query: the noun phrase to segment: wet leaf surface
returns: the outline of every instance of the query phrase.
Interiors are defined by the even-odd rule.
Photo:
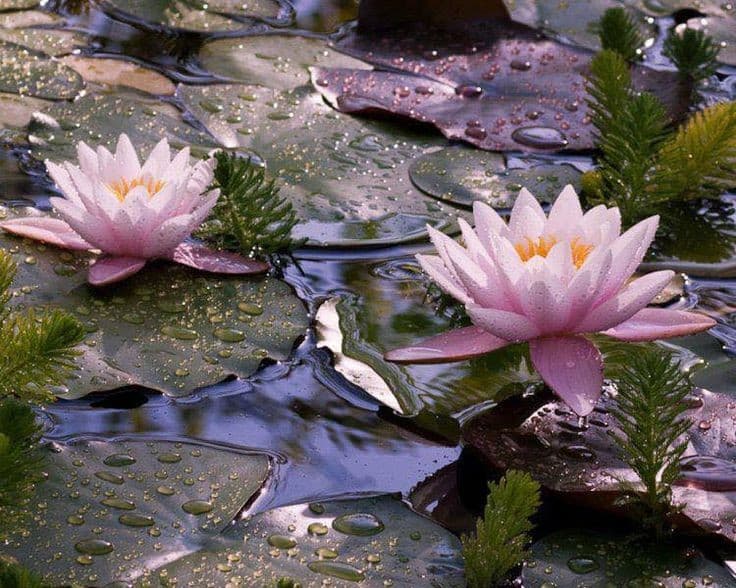
[[[0,40],[0,91],[32,96],[40,98],[61,99],[69,99],[75,97],[84,87],[84,82],[77,72],[58,62],[52,60],[49,55],[12,42]]]
[[[180,86],[178,94],[190,110],[223,145],[254,152],[281,185],[281,194],[291,201],[303,222],[295,227],[294,237],[308,237],[310,244],[326,246],[382,245],[425,238],[427,223],[443,229],[453,222],[452,211],[414,188],[409,180],[408,169],[414,159],[439,143],[437,139],[415,130],[397,128],[385,122],[361,120],[333,112],[309,86],[301,86],[292,91],[278,91],[259,86],[258,85]]]
[[[14,286],[17,293],[13,300],[16,305],[61,307],[68,310],[86,325],[88,331],[79,370],[66,387],[56,390],[57,395],[68,398],[79,397],[94,391],[109,390],[123,385],[138,384],[176,396],[188,394],[196,388],[217,383],[232,374],[246,375],[252,372],[264,358],[286,359],[296,339],[302,335],[308,323],[306,310],[287,285],[273,278],[250,278],[215,276],[165,262],[156,264],[114,288],[96,289],[86,284],[87,259],[49,246],[28,242],[3,234],[0,243],[13,253],[20,268]]]
[[[492,469],[514,468],[529,471],[541,484],[552,492],[583,507],[612,511],[624,516],[632,516],[632,510],[615,502],[621,496],[620,479],[636,483],[636,475],[621,459],[609,435],[618,428],[608,412],[613,401],[606,395],[591,415],[586,426],[579,426],[578,417],[549,395],[540,394],[523,398],[512,398],[469,422],[464,427],[464,439]],[[689,399],[690,410],[684,415],[694,422],[689,434],[689,445],[683,458],[682,475],[673,489],[673,502],[684,506],[682,512],[674,518],[674,525],[686,531],[717,535],[730,541],[736,540],[736,527],[732,524],[736,513],[736,469],[733,465],[736,453],[733,441],[736,428],[736,402],[731,395],[697,389]]]
[[[557,532],[534,543],[532,547],[532,557],[523,570],[524,586],[535,588],[550,586],[579,586],[594,587],[617,586],[658,586],[664,588],[672,588],[732,585],[733,579],[721,566],[707,559],[696,549],[682,545],[651,542],[644,539],[605,530],[599,531],[571,529]]]
[[[54,585],[105,585],[113,581],[131,581],[144,572],[195,550],[202,541],[223,531],[264,483],[269,473],[269,458],[264,455],[238,453],[213,446],[165,441],[144,441],[132,439],[125,441],[73,441],[65,445],[51,445],[45,458],[49,478],[41,483],[29,506],[34,515],[27,525],[15,530],[4,550]]]
[[[76,144],[80,141],[113,147],[120,133],[125,132],[139,149],[146,153],[165,136],[174,150],[190,146],[195,157],[204,156],[211,150],[220,146],[208,135],[194,128],[183,121],[181,114],[174,106],[131,91],[119,91],[115,93],[88,94],[70,103],[62,102],[53,104],[34,117],[28,128],[28,139],[32,147],[32,154],[39,162],[49,158],[53,161],[76,160]]]
[[[502,155],[463,147],[449,147],[431,152],[416,159],[409,169],[411,180],[423,192],[454,204],[471,208],[474,201],[479,200],[499,209],[511,208],[520,189],[524,186],[542,202],[552,204],[565,185],[571,184],[579,191],[580,172],[571,166],[547,164],[539,161],[528,161],[528,167],[508,168]]]
[[[344,586],[357,585],[406,587],[431,584],[449,588],[465,586],[459,540],[434,523],[410,511],[400,500],[387,496],[354,500],[313,503],[278,508],[238,523],[226,531],[221,542],[152,572],[149,579],[155,581],[157,575],[187,586],[207,586],[230,582],[239,582],[246,586],[293,582],[305,588],[318,588],[326,583]],[[139,585],[147,586],[145,578]]]
[[[173,95],[176,87],[168,78],[157,72],[126,61],[115,59],[89,58],[72,55],[60,59],[60,61],[75,70],[87,81],[113,86],[120,85],[129,87],[153,94],[162,95]]]
[[[297,36],[270,35],[219,39],[206,43],[199,52],[198,57],[203,67],[212,73],[225,79],[250,84],[256,84],[275,89],[284,90],[292,89],[309,83],[310,79],[308,68],[312,66],[335,66],[357,68],[370,68],[367,64],[339,52],[327,44],[324,39]]]
[[[337,43],[338,48],[379,68],[375,71],[314,67],[311,72],[314,85],[337,110],[349,113],[389,113],[432,124],[448,138],[462,140],[486,150],[550,151],[587,149],[593,146],[593,130],[586,108],[585,75],[590,56],[588,52],[549,40],[523,25],[500,21],[491,21],[459,31],[443,32],[425,28],[400,29],[379,37],[356,34],[348,35]],[[640,67],[635,69],[633,78],[636,88],[656,91],[674,113],[682,111],[676,95],[676,76],[669,72],[658,72]]]
[[[59,17],[45,12],[32,10],[16,12],[0,13],[0,39],[21,45],[55,56],[69,53],[76,48],[85,44],[86,40],[84,36],[75,32],[53,28],[61,26],[64,20]]]
[[[229,31],[247,29],[253,18],[275,18],[280,15],[281,8],[277,0],[251,0],[247,3],[237,0],[211,0],[207,2],[196,0],[104,0],[103,6],[118,17],[147,25],[154,25],[190,31],[207,32]]]

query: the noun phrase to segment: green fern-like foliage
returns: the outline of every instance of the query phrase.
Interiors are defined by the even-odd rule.
[[[41,456],[38,446],[40,430],[33,412],[29,406],[13,399],[0,400],[0,536],[23,516],[22,503],[30,494],[34,485],[41,477]],[[0,586],[6,586],[1,581]]]
[[[598,33],[603,49],[615,51],[624,59],[629,62],[634,62],[641,58],[640,50],[644,43],[639,27],[630,13],[622,8],[609,8],[603,15],[598,24]]]
[[[40,577],[19,565],[8,561],[3,561],[0,557],[0,588],[47,588],[49,585],[43,582]]]
[[[540,486],[525,472],[509,470],[498,484],[489,483],[489,493],[483,519],[479,519],[476,524],[476,536],[462,536],[462,551],[465,562],[466,577],[470,588],[488,588],[499,582],[515,566],[522,562],[528,555],[527,546],[529,542],[528,534],[533,528],[530,518],[535,514],[540,504]]]
[[[627,360],[617,378],[618,391],[616,408],[612,412],[618,423],[621,434],[612,434],[624,460],[637,474],[641,482],[642,490],[625,485],[625,489],[632,504],[640,508],[644,525],[660,534],[667,528],[667,515],[677,508],[672,503],[672,485],[680,475],[680,460],[687,446],[684,436],[692,423],[682,415],[689,409],[684,400],[693,387],[669,354],[663,350],[638,347],[628,355]]]
[[[711,198],[718,197],[725,191],[736,187],[736,102],[717,104],[693,115],[667,142],[662,145],[652,177],[650,200],[654,203],[701,198]]]
[[[588,86],[588,92],[591,98],[587,101],[592,120],[598,139],[610,134],[610,128],[618,114],[625,108],[630,99],[631,93],[631,77],[628,64],[620,54],[612,50],[603,50],[594,56],[590,65],[590,74]]]
[[[292,241],[291,232],[298,220],[291,203],[279,196],[279,189],[273,180],[267,180],[264,169],[251,163],[249,159],[234,154],[222,152],[216,153],[215,185],[222,193],[208,220],[200,229],[199,234],[219,247],[238,251],[247,256],[260,256],[292,249],[304,243]]]
[[[32,310],[25,313],[12,312],[7,306],[10,295],[10,287],[16,272],[16,266],[8,252],[0,250],[0,339],[3,343],[0,347],[0,398],[14,395],[36,402],[43,402],[54,400],[48,386],[60,385],[66,380],[75,366],[74,361],[79,352],[74,348],[84,339],[84,328],[74,317],[58,310],[39,313]]]
[[[717,59],[721,48],[712,38],[702,31],[689,28],[685,28],[681,31],[674,29],[669,32],[663,47],[663,52],[675,65],[682,76],[695,83],[701,82],[714,74],[717,67]]]

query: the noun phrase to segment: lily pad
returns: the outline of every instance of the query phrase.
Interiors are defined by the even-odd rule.
[[[93,58],[71,55],[60,59],[61,62],[78,72],[86,81],[99,83],[113,86],[120,85],[129,87],[153,94],[162,95],[174,95],[176,88],[174,83],[163,75],[153,70],[145,68],[131,62],[115,59]]]
[[[736,352],[736,290],[733,284],[725,280],[721,281],[707,280],[709,281],[693,281],[693,285],[690,289],[693,296],[697,298],[699,308],[719,323],[708,332],[721,341],[726,351],[732,354]],[[714,388],[701,384],[703,387],[723,391],[719,388]],[[710,364],[704,372],[715,367]],[[698,372],[697,376],[701,378],[703,374]]]
[[[196,550],[197,543],[224,530],[264,483],[269,473],[269,458],[264,455],[238,453],[210,446],[179,442],[130,440],[113,442],[79,441],[63,445],[50,445],[45,466],[49,478],[38,485],[37,492],[27,506],[34,515],[26,527],[14,529],[4,550],[54,585],[106,585],[112,581],[130,582],[148,570]]]
[[[429,520],[410,511],[400,500],[387,496],[354,500],[336,501],[288,506],[256,515],[249,520],[239,522],[225,532],[222,542],[153,571],[138,586],[148,586],[160,576],[185,586],[211,586],[237,582],[244,586],[277,585],[298,585],[304,588],[319,588],[327,582],[342,586],[358,585],[406,587],[420,585],[435,585],[448,588],[465,586],[459,539]]]
[[[0,11],[6,11],[23,10],[34,7],[39,6],[40,0],[0,0]]]
[[[162,138],[166,137],[173,148],[180,149],[189,145],[195,157],[203,156],[213,149],[220,147],[210,136],[185,123],[179,111],[171,105],[138,93],[118,91],[114,94],[102,93],[88,94],[70,103],[55,103],[35,116],[28,127],[28,139],[32,147],[32,155],[39,160],[49,159],[53,161],[76,160],[76,146],[79,141],[85,141],[93,145],[101,144],[113,148],[120,133],[126,132],[135,146],[144,151],[150,150]]]
[[[178,94],[188,108],[224,146],[252,151],[263,162],[281,187],[281,195],[289,199],[304,222],[294,228],[294,237],[307,237],[313,245],[349,246],[389,244],[425,238],[427,223],[442,229],[451,225],[457,212],[416,190],[409,180],[408,169],[414,159],[438,143],[438,139],[412,129],[404,130],[382,121],[363,121],[334,112],[309,86],[301,86],[291,91],[280,91],[253,85],[188,86],[181,85]]]
[[[697,550],[689,546],[648,541],[644,538],[628,536],[610,531],[595,532],[591,530],[568,529],[556,532],[534,543],[532,547],[532,558],[527,562],[523,571],[524,586],[531,588],[541,588],[545,586],[647,586],[654,585],[664,588],[675,588],[703,586],[727,586],[733,584],[733,579],[723,567],[707,559]]]
[[[459,139],[486,150],[552,151],[588,149],[594,146],[593,128],[586,107],[585,77],[590,57],[588,52],[547,39],[525,26],[505,21],[491,21],[467,26],[462,33],[438,31],[419,26],[387,32],[380,35],[352,34],[339,41],[336,47],[381,69],[372,71],[341,68],[312,68],[314,85],[337,110],[348,113],[389,113],[432,124],[450,139]],[[639,90],[648,89],[658,94],[674,114],[686,107],[677,95],[677,74],[636,67],[633,73],[633,83]]]
[[[30,122],[34,113],[52,106],[49,101],[38,98],[8,93],[0,93],[0,124],[3,128],[24,129]]]
[[[513,20],[535,28],[559,35],[573,44],[596,50],[600,49],[600,42],[596,30],[596,26],[601,17],[607,9],[621,7],[621,0],[573,0],[560,3],[551,3],[544,0],[503,0]]]
[[[0,13],[0,40],[11,42],[54,56],[70,53],[75,48],[86,44],[85,37],[79,33],[47,27],[63,25],[63,19],[55,15],[34,10],[16,12]]]
[[[526,168],[508,168],[502,155],[461,147],[449,147],[426,154],[416,159],[409,169],[411,180],[422,191],[437,198],[470,208],[475,200],[483,201],[496,208],[511,208],[520,189],[525,187],[544,203],[552,203],[565,185],[571,184],[579,191],[581,173],[570,165],[556,165],[541,163],[531,164]]]
[[[503,470],[510,468],[527,470],[548,490],[581,506],[614,512],[623,516],[632,516],[632,510],[621,505],[618,500],[622,495],[621,481],[637,484],[637,476],[622,460],[610,434],[617,431],[617,425],[609,413],[613,400],[605,395],[585,426],[581,426],[576,415],[549,395],[540,394],[534,397],[511,398],[467,423],[464,429],[464,439],[491,468]],[[736,513],[736,468],[732,465],[736,456],[732,442],[736,420],[732,395],[697,389],[688,400],[691,409],[684,415],[693,422],[689,435],[689,443],[682,462],[682,475],[673,488],[673,502],[684,507],[672,520],[675,525],[688,531],[717,535],[732,542],[736,541],[736,530],[732,523]]]
[[[201,49],[198,57],[203,67],[212,73],[228,80],[251,84],[262,85],[270,88],[285,90],[308,84],[310,80],[309,67],[324,65],[355,68],[370,68],[367,64],[334,50],[323,39],[297,36],[270,35],[236,38],[219,39],[206,43]]]
[[[66,308],[86,325],[88,332],[79,369],[66,386],[55,391],[59,396],[71,398],[135,383],[176,396],[187,394],[196,388],[216,383],[233,374],[246,375],[253,372],[263,358],[285,359],[308,324],[307,311],[286,284],[270,277],[257,279],[214,276],[164,262],[148,269],[113,289],[96,289],[86,284],[87,258],[3,234],[0,238],[0,244],[13,253],[19,266],[13,303],[29,307],[48,306]]]
[[[282,8],[277,0],[249,0],[246,4],[240,0],[209,0],[205,2],[198,0],[104,0],[103,7],[113,13],[116,17],[131,20],[139,24],[201,32],[233,31],[248,28],[248,19],[263,18],[273,19],[279,16]]]
[[[54,60],[47,54],[12,42],[0,40],[0,91],[32,96],[40,98],[61,99],[69,99],[75,97],[84,87],[84,82],[77,72]]]

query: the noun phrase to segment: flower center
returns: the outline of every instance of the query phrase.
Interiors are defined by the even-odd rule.
[[[546,258],[550,251],[558,242],[556,238],[550,236],[546,237],[542,236],[535,240],[527,237],[522,241],[515,244],[514,246],[521,260],[525,262],[536,256],[544,257]],[[570,243],[572,258],[575,267],[579,269],[583,264],[594,247],[581,241],[580,237],[575,237]]]
[[[108,186],[111,191],[120,202],[124,201],[133,189],[141,186],[147,189],[149,197],[153,197],[157,193],[165,186],[166,182],[159,179],[155,179],[149,175],[136,177],[130,181],[124,178],[110,184]]]

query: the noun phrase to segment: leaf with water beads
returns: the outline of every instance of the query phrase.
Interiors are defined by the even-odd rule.
[[[550,492],[584,507],[612,512],[620,516],[632,516],[632,509],[622,506],[620,500],[624,494],[623,481],[636,485],[638,477],[622,460],[610,433],[618,430],[609,412],[614,402],[606,395],[588,419],[587,426],[581,426],[577,417],[550,395],[537,395],[533,397],[509,399],[465,424],[463,435],[466,443],[475,449],[489,467],[502,470],[511,468],[529,471]],[[672,488],[673,504],[684,505],[682,511],[670,517],[674,527],[692,532],[715,535],[736,543],[736,528],[731,524],[735,514],[736,478],[735,451],[730,442],[736,433],[736,406],[731,396],[705,390],[698,390],[686,399],[690,409],[683,415],[694,422],[689,434],[689,444],[681,463],[681,475]]]
[[[197,0],[104,0],[101,7],[120,20],[133,22],[138,25],[148,26],[154,28],[163,28],[209,33],[247,29],[254,26],[254,19],[277,19],[285,10],[278,0],[254,0],[244,3],[240,0],[209,0],[205,3]]]
[[[664,588],[694,588],[698,586],[726,586],[732,584],[733,579],[723,567],[705,558],[701,552],[685,544],[649,542],[646,538],[629,536],[609,530],[601,531],[566,529],[544,537],[532,545],[532,556],[522,571],[524,586],[539,588],[543,586],[624,586],[655,585]]]
[[[306,330],[308,322],[306,309],[286,284],[272,278],[246,278],[208,274],[162,261],[113,289],[96,289],[85,283],[89,255],[74,254],[41,244],[2,234],[0,244],[13,253],[19,267],[12,304],[28,307],[47,306],[66,308],[86,326],[88,333],[83,345],[78,370],[64,387],[53,391],[60,397],[77,398],[92,392],[109,390],[125,385],[136,384],[177,396],[185,395],[197,388],[217,383],[234,374],[242,376],[250,374],[264,358],[287,359],[295,340]]]
[[[593,130],[585,105],[586,98],[585,77],[590,58],[589,53],[542,37],[531,29],[514,23],[495,21],[476,25],[460,25],[457,31],[436,31],[420,27],[393,30],[378,36],[357,33],[340,40],[336,46],[348,54],[373,64],[377,69],[372,71],[337,68],[312,68],[313,84],[338,111],[349,113],[389,113],[435,125],[447,138],[462,140],[486,150],[558,151],[564,149],[588,149],[594,146]],[[675,93],[677,75],[637,67],[633,74],[637,90],[651,90],[658,94],[674,113],[686,107]]]
[[[465,586],[459,540],[435,523],[409,510],[400,500],[387,496],[372,498],[287,506],[258,514],[227,529],[220,544],[213,545],[151,572],[138,586],[145,586],[161,577],[177,581],[178,585],[201,586],[240,582],[245,586],[298,584],[304,588],[318,588],[328,582],[338,585],[403,586],[431,584],[451,588]]]
[[[131,581],[141,576],[146,570],[196,550],[201,543],[223,531],[264,483],[269,473],[269,459],[265,455],[237,453],[214,447],[158,440],[150,441],[131,440],[113,442],[83,441],[48,446],[45,466],[49,478],[39,484],[34,498],[20,506],[34,513],[26,524],[15,529],[3,551],[42,576],[51,584],[105,585],[114,581]]]
[[[79,74],[72,69],[52,59],[49,55],[12,42],[0,41],[0,91],[22,94],[39,98],[58,99],[70,99],[76,96],[84,87],[84,82]]]

